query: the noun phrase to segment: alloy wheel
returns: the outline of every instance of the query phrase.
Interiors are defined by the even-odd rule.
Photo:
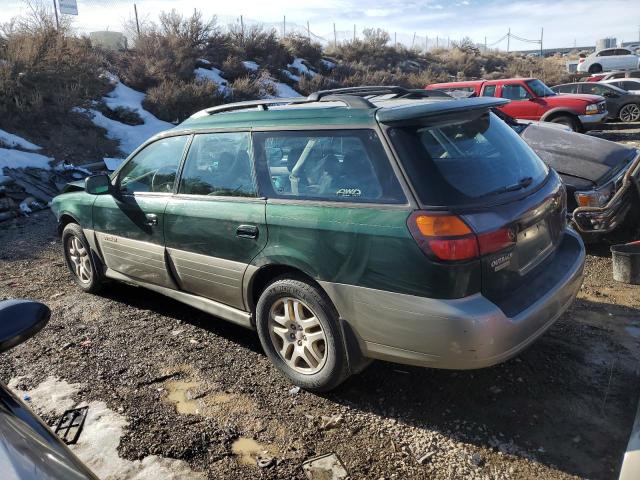
[[[326,363],[327,355],[327,339],[321,323],[317,317],[309,307],[299,299],[290,297],[284,297],[275,301],[270,310],[268,325],[271,340],[281,358],[290,368],[299,373],[309,375],[314,374],[321,370]]]
[[[640,106],[635,104],[629,104],[622,107],[619,114],[620,119],[625,122],[635,122],[640,120]]]
[[[73,272],[80,281],[87,284],[91,282],[93,273],[89,253],[79,238],[73,235],[70,235],[67,241],[67,252]]]

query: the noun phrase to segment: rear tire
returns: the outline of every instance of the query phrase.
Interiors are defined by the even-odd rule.
[[[619,112],[619,119],[623,122],[636,122],[640,120],[640,105],[631,103],[622,106]]]
[[[588,72],[589,73],[593,74],[600,73],[603,71],[602,66],[599,64],[594,64],[589,67]]]
[[[256,308],[256,325],[261,344],[266,354],[274,365],[294,384],[312,392],[325,392],[333,389],[345,380],[349,375],[348,360],[343,337],[338,321],[338,313],[324,292],[300,277],[278,277],[260,295]]]
[[[66,225],[62,233],[63,254],[68,268],[74,280],[85,292],[92,293],[98,292],[102,287],[105,281],[101,263],[95,257],[81,228],[78,224],[72,223]]]
[[[578,122],[572,117],[567,115],[561,115],[553,118],[548,122],[555,123],[565,125],[569,127],[572,131],[576,132],[580,131]]]

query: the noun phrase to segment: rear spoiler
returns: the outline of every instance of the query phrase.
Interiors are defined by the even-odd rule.
[[[415,120],[427,117],[443,117],[455,116],[461,113],[473,111],[484,111],[496,107],[502,106],[510,102],[510,100],[492,97],[480,97],[478,98],[468,98],[438,102],[431,102],[417,103],[392,107],[384,107],[379,109],[376,113],[376,118],[380,123],[389,124],[409,123]]]

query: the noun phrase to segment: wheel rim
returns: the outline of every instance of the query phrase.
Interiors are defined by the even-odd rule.
[[[633,104],[629,105],[626,105],[621,109],[620,114],[620,119],[625,122],[633,122],[637,121],[640,117],[640,106]]]
[[[316,373],[324,367],[327,357],[327,342],[325,333],[321,324],[314,312],[303,302],[296,298],[286,297],[277,300],[271,307],[269,317],[269,331],[272,343],[281,358],[290,368],[299,373],[309,375]]]
[[[69,237],[67,244],[67,252],[70,263],[70,266],[75,276],[83,283],[90,283],[92,278],[92,268],[89,256],[89,253],[79,238],[73,235]]]

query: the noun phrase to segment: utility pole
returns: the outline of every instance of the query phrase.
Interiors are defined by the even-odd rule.
[[[311,41],[310,36],[310,26],[309,21],[307,21],[307,25],[308,37],[309,42]]]
[[[337,46],[337,41],[336,26],[334,22],[333,24],[334,40],[334,46]]]
[[[540,58],[543,58],[543,36],[544,30],[542,26],[541,30],[540,45]]]
[[[135,3],[134,4],[134,11],[136,24],[137,34],[139,38],[140,36],[140,28],[138,14],[137,7]],[[55,3],[55,0],[54,1]]]
[[[56,25],[56,29],[59,30],[59,19],[58,14],[56,1],[58,0],[53,0],[54,11],[55,15]]]
[[[507,38],[507,53],[509,53],[510,49],[510,26],[508,31]]]

